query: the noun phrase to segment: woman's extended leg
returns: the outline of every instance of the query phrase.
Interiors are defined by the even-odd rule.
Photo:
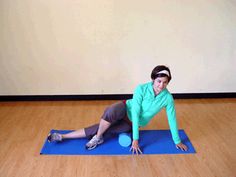
[[[85,130],[83,129],[85,128],[81,129],[65,134],[62,134],[62,139],[69,139],[82,138],[86,137]]]
[[[51,134],[51,133],[49,134],[47,138],[49,142],[60,141],[62,141],[64,139],[69,139],[82,138],[86,137],[85,130],[83,129],[78,129],[80,130],[73,131],[69,133],[65,134],[61,134],[56,132]]]
[[[77,130],[71,132],[66,134],[54,133],[48,135],[48,141],[50,142],[57,141],[61,141],[65,139],[70,139],[83,138],[88,137],[88,139],[92,135],[96,134],[98,138],[102,138],[102,136],[106,130],[110,127],[111,123],[108,122],[102,119],[101,118],[99,125],[98,124],[91,126],[87,128],[84,128]]]
[[[66,134],[62,134],[62,139],[68,139],[83,138],[87,137],[85,131],[84,127],[83,129],[80,129]],[[102,136],[106,130],[110,127],[111,123],[108,122],[102,119],[101,118],[97,132],[97,137],[102,137]]]

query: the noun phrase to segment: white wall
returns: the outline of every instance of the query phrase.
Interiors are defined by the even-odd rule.
[[[173,77],[169,87],[170,91],[176,93],[236,92],[236,0],[189,0],[177,1],[169,0],[165,1],[159,0],[139,1],[127,0],[71,0],[0,0],[0,95],[36,95],[85,94],[124,94],[131,93],[136,85],[150,80],[150,72],[157,64],[164,64],[170,67]]]

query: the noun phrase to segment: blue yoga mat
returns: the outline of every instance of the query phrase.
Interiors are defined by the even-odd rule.
[[[88,141],[86,138],[65,140],[61,142],[54,142],[50,143],[46,140],[40,154],[45,155],[131,155],[130,147],[123,147],[119,144],[118,140],[118,136],[113,136],[111,137],[105,137],[105,142],[92,150],[86,150],[85,145]],[[179,130],[179,134],[181,139],[184,144],[188,146],[188,151],[182,151],[176,148],[171,136],[170,130],[140,130],[140,137],[139,144],[143,154],[188,154],[196,152],[194,148],[186,134],[183,130]],[[51,130],[51,133],[56,132],[64,134],[72,131],[70,130]]]

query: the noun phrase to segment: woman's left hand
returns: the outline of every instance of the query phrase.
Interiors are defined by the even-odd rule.
[[[188,149],[188,147],[182,143],[178,143],[180,144],[176,144],[176,148],[179,149],[181,149],[183,151],[187,151]]]

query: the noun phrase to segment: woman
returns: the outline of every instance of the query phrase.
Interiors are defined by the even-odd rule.
[[[168,67],[163,65],[159,65],[154,68],[151,74],[152,83],[150,82],[137,86],[133,94],[133,98],[125,101],[116,103],[108,107],[104,112],[101,118],[100,123],[89,127],[77,130],[67,134],[61,134],[57,133],[49,134],[48,139],[49,142],[54,141],[62,141],[63,139],[78,138],[93,138],[86,144],[86,148],[89,150],[93,149],[97,147],[97,145],[102,144],[104,141],[103,137],[104,133],[111,133],[118,134],[124,132],[130,132],[132,129],[132,134],[133,138],[131,148],[132,152],[137,154],[141,154],[142,152],[139,146],[138,139],[139,141],[139,128],[147,125],[151,120],[161,109],[165,108],[167,113],[168,121],[173,140],[177,148],[186,151],[188,147],[182,143],[179,137],[176,117],[176,113],[174,105],[174,100],[171,94],[166,88],[171,79],[171,73]]]

